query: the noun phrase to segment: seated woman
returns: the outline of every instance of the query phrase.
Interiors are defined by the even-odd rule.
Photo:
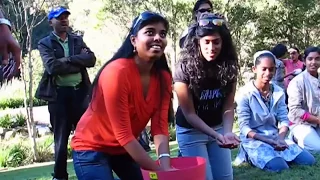
[[[317,71],[320,66],[320,49],[317,47],[311,47],[306,49],[304,55],[305,57],[303,58],[306,66],[306,70],[294,78],[290,83],[287,90],[288,96],[288,104],[289,112],[288,116],[291,123],[290,129],[294,138],[297,142],[299,146],[306,149],[311,151],[320,152],[320,130],[319,126],[320,122],[320,88],[319,76]]]
[[[237,111],[240,130],[240,137],[242,141],[240,146],[240,150],[236,162],[239,163],[246,161],[261,169],[274,172],[278,172],[289,168],[287,162],[291,162],[303,165],[311,165],[315,163],[314,157],[307,151],[301,148],[292,141],[286,138],[286,135],[288,131],[289,121],[287,117],[287,108],[285,102],[285,95],[283,90],[278,86],[270,83],[275,72],[276,60],[275,56],[269,51],[259,51],[254,56],[254,65],[253,70],[256,75],[255,81],[250,82],[242,88],[242,94],[237,98]]]

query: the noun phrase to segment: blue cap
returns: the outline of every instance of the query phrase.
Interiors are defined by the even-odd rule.
[[[61,14],[67,12],[69,14],[71,14],[66,8],[62,7],[58,7],[53,9],[49,12],[48,17],[48,19],[51,20],[51,19],[59,17]]]

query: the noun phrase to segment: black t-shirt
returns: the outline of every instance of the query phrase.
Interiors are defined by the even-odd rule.
[[[211,127],[216,126],[222,123],[223,115],[223,106],[225,102],[227,96],[231,91],[231,84],[229,84],[223,88],[222,87],[220,82],[214,77],[207,77],[205,81],[202,81],[200,85],[202,89],[197,94],[191,89],[189,89],[192,93],[193,102],[196,113],[207,125]],[[177,67],[173,78],[174,82],[182,82],[188,85],[190,84],[190,79],[188,74],[185,70],[184,66],[180,64]],[[176,125],[187,128],[193,128],[187,121],[184,115],[179,105],[176,114]]]

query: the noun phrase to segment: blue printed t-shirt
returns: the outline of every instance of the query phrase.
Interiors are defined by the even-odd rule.
[[[192,94],[193,102],[196,113],[208,126],[213,127],[221,124],[223,119],[223,106],[227,96],[231,91],[231,83],[224,88],[223,89],[219,80],[213,75],[212,77],[208,77],[200,83],[201,89],[197,94],[191,89],[189,89]],[[175,83],[178,82],[182,82],[188,85],[190,84],[190,78],[183,65],[179,64],[176,69],[173,79]],[[189,128],[193,128],[187,121],[179,105],[176,114],[176,124],[181,127]]]

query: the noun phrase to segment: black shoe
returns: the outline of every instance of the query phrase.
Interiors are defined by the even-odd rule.
[[[68,180],[68,177],[62,178],[57,178],[53,176],[55,176],[54,173],[52,173],[50,174],[54,177],[53,178],[52,180]]]

